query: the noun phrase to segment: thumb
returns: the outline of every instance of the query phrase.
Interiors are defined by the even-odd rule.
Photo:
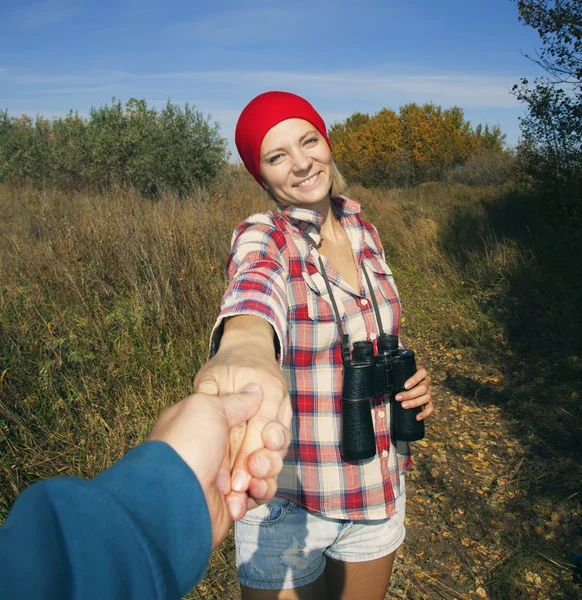
[[[255,415],[261,405],[263,394],[261,387],[257,384],[247,384],[242,391],[236,394],[231,394],[221,397],[220,399],[224,409],[228,424],[230,429],[247,421]]]

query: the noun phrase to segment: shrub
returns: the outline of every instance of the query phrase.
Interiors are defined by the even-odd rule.
[[[467,160],[463,165],[458,165],[447,172],[445,178],[447,182],[473,186],[479,186],[500,185],[507,182],[514,174],[516,169],[515,157],[510,151],[486,151],[474,155]]]
[[[157,197],[170,189],[184,196],[196,187],[211,182],[228,159],[226,140],[220,137],[218,124],[213,125],[196,109],[186,104],[184,108],[170,102],[161,111],[148,107],[145,100],[130,99],[125,106],[114,98],[111,106],[92,108],[88,120],[71,111],[66,117],[49,121],[39,116],[34,122],[30,117],[10,118],[6,111],[0,113],[0,180],[19,184],[28,182],[36,187],[52,186],[67,190],[93,188],[101,191],[120,186],[131,186],[141,195]]]

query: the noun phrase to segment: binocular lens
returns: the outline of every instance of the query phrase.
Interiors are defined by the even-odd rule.
[[[395,335],[385,334],[381,334],[378,339],[378,346],[379,352],[395,352],[398,348],[398,337]]]
[[[369,341],[360,341],[354,343],[352,356],[354,361],[372,361],[374,357],[374,350],[373,343]]]

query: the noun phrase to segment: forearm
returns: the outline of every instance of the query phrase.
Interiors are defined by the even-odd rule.
[[[221,341],[219,351],[227,352],[233,350],[242,350],[246,353],[256,354],[266,358],[276,359],[275,352],[275,333],[273,328],[268,321],[260,317],[252,315],[239,315],[226,320],[224,327],[224,332]]]
[[[203,576],[211,548],[211,526],[203,490],[191,469],[175,451],[162,442],[149,442],[134,449],[109,469],[90,482],[68,477],[37,483],[19,497],[0,531],[0,573],[7,598],[122,598],[143,600],[182,597]]]

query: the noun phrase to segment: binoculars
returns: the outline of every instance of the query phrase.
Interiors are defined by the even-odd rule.
[[[424,438],[424,421],[416,421],[416,415],[421,412],[422,407],[403,409],[401,403],[394,400],[394,396],[405,389],[404,384],[416,371],[416,364],[413,350],[398,349],[398,336],[382,333],[378,339],[378,352],[374,353],[373,343],[368,341],[354,342],[351,359],[345,361],[344,368],[341,403],[341,440],[340,451],[344,460],[351,461],[367,459],[373,457],[376,453],[375,433],[372,420],[371,399],[390,393],[391,438],[397,441],[412,441]]]

